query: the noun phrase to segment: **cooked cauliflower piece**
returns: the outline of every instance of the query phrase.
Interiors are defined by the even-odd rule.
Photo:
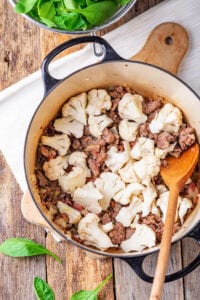
[[[161,131],[166,131],[171,133],[176,132],[178,132],[179,129],[182,124],[182,114],[180,110],[176,107],[169,103],[166,103],[161,109],[155,116],[154,118],[149,125],[150,131],[153,133],[158,133]]]
[[[119,175],[109,172],[104,172],[102,173],[101,173],[100,177],[96,179],[94,183],[97,188],[103,196],[103,199],[99,201],[100,204],[104,211],[105,210],[109,207],[110,204],[110,201],[117,192],[125,188],[125,185],[123,181],[121,180]]]
[[[154,231],[148,226],[144,224],[137,224],[136,227],[136,229],[134,233],[129,239],[124,241],[121,243],[121,247],[124,252],[137,251],[141,251],[146,248],[150,248],[156,245],[156,236]]]
[[[164,224],[165,222],[167,211],[167,209],[169,197],[169,191],[168,191],[161,193],[156,203],[157,205],[160,209],[162,213],[162,220]],[[182,197],[180,195],[178,198],[177,208],[175,218],[175,223],[178,219],[178,211],[181,201]]]
[[[187,198],[183,198],[181,202],[180,203],[179,210],[178,212],[179,218],[181,222],[182,225],[184,221],[184,218],[186,215],[189,209],[192,208],[192,202],[191,200]]]
[[[70,117],[65,117],[67,118],[60,118],[56,119],[54,123],[54,127],[57,131],[65,133],[69,135],[71,135],[71,134],[77,138],[81,138],[83,135],[84,124],[79,122],[80,121],[74,120],[74,119]]]
[[[105,115],[96,116],[90,115],[88,119],[89,129],[90,134],[98,138],[102,133],[105,128],[109,126],[113,123],[113,120],[111,119]]]
[[[82,93],[69,99],[69,101],[63,106],[62,111],[62,116],[65,117],[70,117],[75,120],[82,123],[82,124],[86,125],[87,123],[86,111],[87,97],[86,93]]]
[[[156,186],[157,190],[159,194],[159,195],[169,190],[167,188],[164,184],[159,184],[157,185]]]
[[[109,223],[101,225],[102,230],[106,233],[110,231],[114,228],[114,226],[112,222],[109,222]]]
[[[58,201],[57,206],[58,209],[60,213],[63,213],[67,215],[69,219],[69,223],[74,224],[78,223],[81,218],[81,216],[80,212],[73,208],[68,205],[67,204],[60,201]]]
[[[49,161],[45,161],[43,165],[43,171],[45,172],[45,176],[51,181],[56,180],[61,176],[65,174],[65,169],[67,168],[68,164],[68,157],[64,156],[66,157],[60,156],[58,156],[54,159],[50,159]]]
[[[138,195],[139,195],[144,188],[145,187],[141,184],[139,183],[130,183],[122,190],[118,192],[118,193],[113,196],[113,198],[115,201],[120,203],[124,205],[129,204],[133,196]]]
[[[92,213],[88,213],[86,216],[81,219],[78,225],[78,232],[79,236],[83,241],[85,245],[90,245],[95,247],[103,251],[109,248],[114,246],[111,241],[107,234],[100,228],[99,223],[100,219],[99,218],[96,214]]]
[[[140,198],[136,196],[135,195],[132,199],[131,203],[126,207],[122,207],[116,217],[116,220],[121,223],[124,227],[128,227],[130,226],[132,221],[136,215],[138,213],[142,211],[142,202]]]
[[[160,218],[160,211],[156,205],[156,201],[153,201],[151,209],[151,213],[154,214]]]
[[[59,134],[61,135],[47,136],[42,136],[41,139],[42,144],[45,145],[49,146],[53,148],[58,151],[59,155],[63,156],[67,154],[69,148],[71,143],[70,144],[70,140],[67,134]]]
[[[129,146],[128,142],[123,142],[124,147],[124,151],[122,152],[118,152],[117,148],[114,146],[113,146],[109,149],[107,153],[107,157],[105,161],[106,166],[113,172],[115,172],[122,168],[129,159],[130,146]]]
[[[134,121],[140,124],[146,122],[147,118],[147,116],[143,113],[142,108],[143,97],[137,94],[133,95],[129,93],[126,93],[119,102],[118,109],[119,114],[122,119],[125,119]]]
[[[154,141],[148,138],[142,137],[140,137],[137,141],[133,147],[130,152],[131,157],[134,159],[138,160],[148,155],[154,155]]]
[[[72,152],[69,156],[69,157],[68,161],[69,165],[77,166],[82,168],[86,170],[87,172],[87,177],[90,177],[91,176],[91,172],[89,168],[87,166],[86,158],[87,158],[86,154],[83,152],[79,151],[76,151]]]
[[[137,135],[139,124],[135,122],[131,122],[125,119],[121,121],[118,128],[119,128],[119,134],[122,139],[126,141],[131,142],[135,141]]]
[[[142,184],[149,186],[152,178],[158,174],[160,170],[160,160],[154,155],[150,155],[143,157],[141,160],[134,162],[133,167],[136,174],[142,182]]]
[[[89,115],[100,115],[100,114],[105,112],[105,111],[110,109],[112,104],[110,95],[108,94],[106,90],[102,89],[93,89],[88,92],[88,103],[87,108],[86,110]]]
[[[148,215],[151,211],[152,204],[155,199],[156,199],[157,195],[155,188],[153,186],[149,186],[145,188],[142,191],[143,199],[142,216],[144,217]]]
[[[124,167],[118,170],[118,172],[122,179],[125,183],[131,183],[138,182],[140,181],[138,177],[136,175],[135,171],[133,169],[133,161],[134,160],[130,159],[129,160],[125,165]]]
[[[138,223],[140,218],[139,214],[136,214],[136,215],[131,225],[129,226],[132,228],[136,228],[136,227]]]
[[[59,184],[63,190],[64,191],[68,193],[73,193],[76,188],[81,187],[85,184],[87,175],[87,171],[85,169],[78,166],[75,166],[68,174],[61,176],[58,179]]]
[[[155,154],[158,158],[163,159],[171,152],[173,151],[176,145],[176,141],[175,143],[171,144],[168,148],[162,149],[156,147],[155,150]]]
[[[99,200],[103,198],[103,196],[96,187],[95,187],[93,182],[88,182],[88,183],[79,188],[77,188],[74,192],[73,198],[74,202],[79,204],[86,208],[89,212],[95,213],[97,214],[101,212],[102,210],[102,208],[99,203]]]

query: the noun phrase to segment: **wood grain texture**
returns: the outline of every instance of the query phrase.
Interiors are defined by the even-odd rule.
[[[10,237],[24,237],[32,239],[42,244],[45,244],[45,235],[44,230],[29,223],[22,216],[20,208],[20,204],[22,193],[17,183],[3,157],[0,152],[0,227],[0,243],[4,240]],[[46,279],[45,257],[41,256],[30,258],[20,258],[20,259],[8,257],[0,254],[0,268],[1,272],[0,287],[0,300],[17,300],[24,299],[35,300],[33,289],[33,280],[36,275],[45,279]]]

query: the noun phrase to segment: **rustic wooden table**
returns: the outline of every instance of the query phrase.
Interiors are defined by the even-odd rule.
[[[113,281],[109,282],[99,295],[99,300],[147,300],[152,286],[139,279],[127,264],[119,259],[94,259],[75,246],[65,242],[57,244],[54,239],[41,228],[27,222],[21,214],[20,203],[22,196],[22,192],[10,170],[2,154],[0,155],[0,241],[12,236],[30,238],[42,244],[60,256],[63,260],[62,265],[49,257],[39,257],[23,259],[15,259],[0,255],[0,262],[0,300],[30,300],[35,299],[33,288],[33,277],[38,276],[46,279],[55,292],[56,299],[63,300],[68,300],[71,294],[80,289],[91,289],[97,286],[99,282],[113,271]],[[65,40],[72,38],[72,36],[61,35],[42,30],[30,23],[21,16],[16,15],[7,0],[0,0],[0,7],[0,89],[4,89],[38,69],[42,60],[48,51]],[[163,300],[199,300],[199,274],[200,268],[197,268],[194,272],[184,278],[172,283],[165,284]],[[173,246],[168,272],[178,270],[190,262],[198,252],[199,248],[194,242],[187,239]],[[138,0],[137,5],[121,20],[115,25],[101,33],[102,34],[118,26],[160,2],[163,0]],[[146,259],[145,267],[149,274],[153,274],[156,258],[156,254]]]

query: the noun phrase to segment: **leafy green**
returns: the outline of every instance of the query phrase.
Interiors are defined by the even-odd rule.
[[[40,22],[45,24],[49,27],[53,27],[59,29],[71,31],[82,30],[86,30],[95,26],[102,24],[112,16],[122,6],[126,4],[132,0],[19,0],[15,7],[15,12],[28,14],[32,18]]]
[[[16,4],[15,8],[15,12],[20,13],[27,13],[33,8],[35,4],[38,0],[21,0]]]
[[[117,11],[118,7],[117,3],[114,2],[109,0],[110,1],[103,1],[92,4],[87,7],[83,9],[79,9],[75,10],[74,11],[78,12],[84,16],[90,24],[94,25],[98,25],[102,23],[106,20],[108,19]]]
[[[36,296],[38,300],[54,300],[55,298],[54,292],[53,291],[47,283],[42,279],[38,277],[35,277],[34,280],[34,291]]]
[[[72,295],[70,299],[71,300],[97,300],[97,296],[99,292],[108,281],[112,278],[112,274],[110,274],[93,290],[88,291],[84,290],[79,291]]]
[[[29,256],[42,255],[46,254],[51,256],[59,262],[61,262],[61,259],[56,255],[47,249],[43,246],[31,240],[23,238],[10,238],[6,240],[0,245],[0,253],[2,253],[8,256],[17,257],[25,257]]]

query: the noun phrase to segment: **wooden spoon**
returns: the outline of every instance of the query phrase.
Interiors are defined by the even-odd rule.
[[[163,232],[157,264],[153,283],[149,300],[160,300],[162,295],[162,291],[170,252],[172,235],[173,233],[173,228],[177,206],[179,192],[180,192],[184,185],[191,175],[197,163],[199,154],[199,147],[197,143],[196,143],[183,153],[181,157],[177,158],[171,157],[167,158],[168,166],[166,167],[161,167],[161,175],[165,183],[169,189],[169,196],[167,212]]]

